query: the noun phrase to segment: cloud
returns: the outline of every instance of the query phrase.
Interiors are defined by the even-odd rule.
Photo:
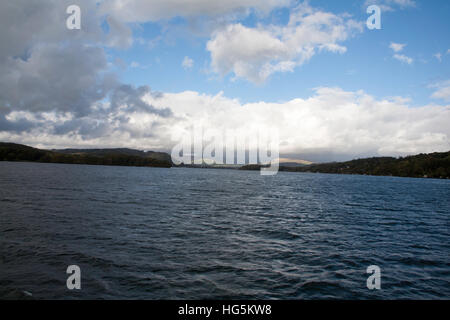
[[[155,141],[155,135],[159,132],[155,129],[161,119],[170,124],[173,113],[169,107],[156,107],[146,101],[145,97],[151,97],[156,100],[161,99],[163,95],[157,92],[152,92],[148,86],[135,87],[128,85],[120,85],[113,90],[110,96],[109,102],[97,102],[88,115],[78,115],[71,112],[54,111],[46,112],[13,111],[0,119],[0,138],[3,134],[7,136],[6,140],[22,141],[17,135],[25,136],[25,139],[43,139],[39,144],[52,142],[54,146],[63,147],[63,140],[68,146],[89,145],[99,141],[107,146],[132,144],[132,139],[146,139],[151,138]],[[1,123],[4,117],[5,124]]]
[[[222,94],[208,95],[192,91],[173,93],[155,94],[147,88],[124,87],[118,90],[111,105],[107,103],[99,105],[98,110],[88,117],[74,118],[70,115],[61,113],[44,113],[40,115],[17,115],[16,119],[27,119],[36,125],[27,132],[0,131],[0,140],[10,140],[49,148],[78,146],[105,147],[131,147],[142,149],[170,150],[184,135],[189,134],[192,125],[201,126],[205,129],[226,130],[238,130],[245,133],[259,128],[273,128],[278,130],[280,135],[280,151],[282,155],[292,155],[309,160],[341,160],[364,156],[383,155],[400,155],[449,150],[450,128],[447,123],[450,116],[450,106],[431,105],[411,108],[408,104],[408,100],[400,97],[388,99],[377,99],[361,91],[352,92],[328,87],[317,88],[311,96],[304,99],[299,98],[281,103],[266,102],[244,103],[226,97]],[[154,110],[164,110],[170,105],[171,116],[162,117]]]
[[[402,63],[411,64],[414,62],[414,59],[407,56],[403,54],[399,54],[399,52],[403,51],[403,50],[406,45],[407,44],[403,44],[391,42],[389,46],[396,54],[393,55],[393,58],[402,62]]]
[[[151,67],[151,64],[146,64],[144,65],[136,61],[132,61],[129,65],[129,67],[134,69],[136,68],[143,69],[147,69]],[[115,66],[116,65],[119,63],[115,62]]]
[[[102,13],[111,15],[123,22],[137,22],[158,21],[175,17],[215,16],[222,15],[238,11],[245,11],[251,8],[267,13],[275,8],[289,5],[292,0],[232,0],[222,1],[200,0],[154,0],[150,1],[132,0],[105,0],[100,5]]]
[[[441,53],[437,53],[433,55],[439,62],[442,62],[442,54]]]
[[[95,3],[89,0],[19,0],[0,2],[0,19],[7,28],[0,28],[0,38],[2,42],[0,49],[0,132],[37,130],[36,126],[46,128],[50,126],[57,131],[62,129],[59,122],[65,123],[67,129],[71,126],[83,125],[82,133],[89,131],[89,127],[98,128],[96,120],[99,111],[104,112],[103,101],[111,100],[109,112],[120,103],[127,105],[128,110],[139,110],[155,117],[170,117],[170,109],[154,109],[142,102],[142,97],[150,91],[144,87],[135,88],[121,84],[110,68],[111,63],[104,49],[109,46],[126,46],[130,44],[131,35],[127,27],[123,28],[123,23],[112,18],[105,20],[100,16]],[[68,30],[66,26],[66,7],[73,4],[79,5],[82,9],[81,30]],[[103,29],[103,22],[109,27],[107,33]],[[55,118],[59,121],[57,127]]]
[[[184,57],[184,58],[182,62],[182,67],[185,69],[191,69],[193,67],[194,63],[194,61],[190,58],[188,56]]]
[[[416,7],[416,2],[413,0],[366,0],[364,4],[365,7],[372,5],[378,5],[381,9],[383,11],[394,11],[397,9],[405,9],[409,8]]]
[[[133,37],[131,28],[128,25],[112,16],[108,16],[106,19],[109,27],[109,31],[106,42],[107,45],[113,47],[121,48],[125,49],[130,47],[133,43]]]
[[[101,41],[102,35],[102,31],[96,17],[91,13],[96,11],[90,1],[28,0],[18,0],[14,1],[0,1],[0,20],[2,23],[2,28],[0,28],[0,38],[2,41],[0,48],[0,63],[5,61],[9,57],[26,57],[28,49],[42,42],[77,41],[84,39],[87,41]],[[83,17],[82,29],[75,32],[66,29],[66,9],[69,4],[77,4],[85,8],[86,13]]]
[[[35,47],[29,52],[29,57],[25,60],[9,57],[4,64],[0,64],[0,103],[16,110],[24,110],[41,112],[54,110],[65,111],[70,111],[80,114],[86,114],[93,103],[104,98],[109,90],[116,84],[115,76],[107,72],[107,62],[103,49],[83,45],[75,43],[67,45],[49,44]]]
[[[207,44],[207,49],[211,54],[211,65],[213,70],[223,76],[233,72],[236,77],[246,79],[255,83],[262,83],[272,74],[276,72],[290,72],[310,59],[318,52],[323,51],[338,53],[345,53],[347,48],[339,44],[352,36],[354,32],[362,31],[362,24],[342,16],[314,9],[306,4],[302,4],[292,11],[287,26],[270,25],[266,26],[260,25],[254,28],[247,27],[241,24],[230,24],[225,28],[215,32],[212,38]]]
[[[403,50],[406,45],[407,44],[403,44],[391,42],[389,47],[395,52],[401,52]]]
[[[393,3],[402,7],[412,7],[416,6],[416,4],[414,0],[390,0],[389,2]]]
[[[123,84],[114,89],[110,97],[110,109],[115,110],[122,108],[129,112],[143,112],[158,115],[162,117],[169,117],[172,115],[172,111],[166,107],[158,109],[144,100],[147,95],[151,95],[153,94],[148,86],[143,86],[136,88],[130,85]],[[161,94],[154,94],[157,99],[161,99]]]
[[[80,116],[89,113],[93,104],[102,99],[119,83],[110,71],[104,46],[124,45],[128,42],[131,35],[113,25],[109,25],[109,30],[106,34],[101,26],[105,21],[99,16],[95,2],[87,0],[18,0],[0,2],[0,20],[5,27],[0,29],[0,38],[2,42],[0,49],[0,106],[5,109],[38,112],[54,111],[71,112]],[[68,30],[66,26],[66,7],[75,4],[82,8],[81,30]]]
[[[72,42],[95,43],[111,46],[129,44],[131,40],[131,34],[128,28],[112,17],[105,21],[98,9],[95,1],[87,0],[17,0],[13,1],[0,1],[0,20],[5,27],[0,28],[0,38],[2,42],[0,49],[0,61],[8,57],[26,57],[27,50],[39,44],[46,43]],[[67,30],[66,23],[67,15],[66,8],[70,5],[77,5],[82,9],[81,30]],[[107,26],[109,30],[105,33],[103,26]]]
[[[444,81],[433,84],[428,87],[432,88],[436,89],[431,96],[432,98],[437,99],[441,99],[446,101],[450,101],[450,80],[446,81]]]
[[[394,54],[393,57],[394,58],[402,62],[402,63],[411,64],[412,64],[414,60],[411,58],[405,55],[401,54]]]

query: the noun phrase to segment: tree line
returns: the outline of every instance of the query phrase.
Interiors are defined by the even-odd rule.
[[[171,167],[172,163],[168,160],[127,154],[113,151],[100,154],[90,154],[86,152],[74,153],[66,153],[44,150],[18,144],[10,143],[0,143],[0,160],[7,161],[25,161],[49,163],[81,164],[98,165],[132,166],[147,167]]]

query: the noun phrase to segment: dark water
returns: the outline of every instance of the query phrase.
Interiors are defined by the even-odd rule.
[[[177,169],[88,166],[0,162],[0,298],[7,298],[28,290],[37,299],[49,298],[66,299],[78,298],[199,299],[209,298],[250,299],[450,299],[450,181],[406,178],[280,173],[274,177],[260,176],[258,172],[226,170]],[[81,269],[81,291],[69,291],[66,287],[67,265],[79,265]],[[381,269],[381,290],[368,290],[366,286],[366,267],[377,264]]]

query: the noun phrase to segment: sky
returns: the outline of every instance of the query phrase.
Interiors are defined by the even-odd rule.
[[[345,160],[370,156],[397,156],[450,150],[450,2],[445,0],[345,0],[335,1],[315,0],[305,1],[283,0],[153,0],[149,1],[129,0],[19,0],[0,2],[0,141],[9,141],[43,148],[92,147],[127,147],[145,150],[169,151],[194,125],[217,130],[249,130],[265,128],[277,129],[280,137],[280,154],[284,157],[317,161]],[[366,9],[375,3],[381,10],[381,29],[369,29],[365,23],[371,15]],[[68,29],[66,21],[70,16],[65,10],[71,5],[78,5],[81,11],[80,29]]]

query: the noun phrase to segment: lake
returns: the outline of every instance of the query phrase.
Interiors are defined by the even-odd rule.
[[[11,297],[26,290],[36,299],[450,299],[450,180],[444,180],[280,172],[274,176],[261,176],[258,171],[175,168],[148,168],[0,162],[0,298]],[[381,271],[381,290],[368,290],[366,267],[377,264]],[[81,270],[81,290],[67,290],[68,265],[78,265]]]

